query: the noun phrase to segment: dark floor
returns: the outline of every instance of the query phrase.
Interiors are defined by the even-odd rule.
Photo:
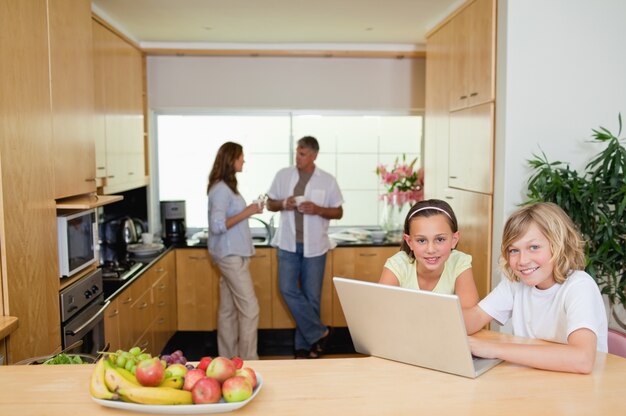
[[[198,361],[204,356],[214,357],[218,355],[217,348],[217,331],[206,332],[184,331],[178,331],[170,339],[161,353],[168,354],[176,350],[181,349],[188,361]],[[260,329],[258,335],[258,353],[260,357],[269,356],[280,356],[293,357],[294,351],[294,329],[275,330],[266,330]],[[355,350],[347,327],[333,328],[326,350],[325,354],[354,354]]]

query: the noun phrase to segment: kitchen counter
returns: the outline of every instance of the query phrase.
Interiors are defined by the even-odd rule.
[[[10,316],[0,316],[0,341],[6,337],[12,333],[12,332],[18,328],[18,318]]]
[[[373,357],[306,360],[271,360],[249,361],[245,363],[262,374],[264,383],[257,397],[246,406],[236,411],[233,415],[323,415],[327,414],[366,415],[485,415],[623,415],[626,411],[626,403],[623,398],[626,369],[626,358],[598,352],[593,374],[581,375],[538,370],[503,362],[475,380]],[[3,414],[63,416],[74,414],[83,415],[126,415],[140,414],[114,410],[100,406],[91,400],[88,387],[93,365],[68,365],[46,366],[0,366],[0,408]],[[483,330],[480,336],[527,343],[537,342]]]

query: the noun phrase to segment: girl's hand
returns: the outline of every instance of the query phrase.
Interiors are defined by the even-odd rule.
[[[264,203],[262,202],[254,202],[246,207],[247,212],[248,210],[249,216],[257,214],[263,213],[264,209]]]

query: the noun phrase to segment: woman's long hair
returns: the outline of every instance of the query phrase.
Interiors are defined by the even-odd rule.
[[[234,164],[243,152],[242,146],[233,142],[225,142],[219,149],[216,155],[214,163],[208,179],[207,194],[213,185],[222,180],[235,194],[238,194],[237,185],[236,173]]]

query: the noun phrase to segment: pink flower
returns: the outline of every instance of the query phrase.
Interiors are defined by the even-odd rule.
[[[376,172],[380,178],[382,183],[387,189],[386,193],[379,197],[386,200],[388,204],[401,206],[407,203],[411,204],[423,199],[423,178],[424,176],[422,168],[414,169],[418,158],[413,159],[408,165],[405,162],[406,157],[403,153],[402,160],[403,163],[399,163],[399,159],[397,157],[391,170],[384,165],[377,165]]]

